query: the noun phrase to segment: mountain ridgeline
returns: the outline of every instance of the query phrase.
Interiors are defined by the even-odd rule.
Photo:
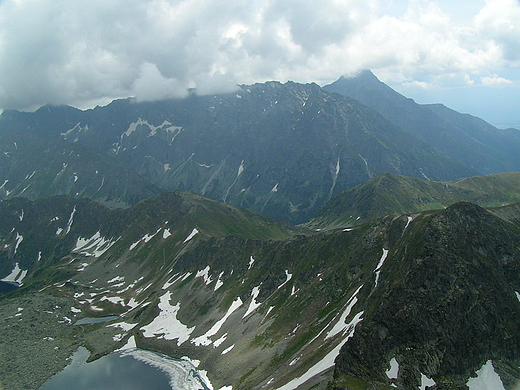
[[[362,72],[356,77],[349,78],[343,77],[331,84],[324,87],[325,90],[353,98],[374,109],[384,117],[402,130],[451,157],[465,166],[476,170],[481,174],[489,174],[516,171],[520,171],[520,157],[518,153],[520,145],[520,132],[515,129],[498,129],[479,118],[466,114],[461,114],[440,104],[419,105],[412,100],[401,95],[379,80],[372,72],[367,70]]]
[[[0,118],[0,127],[5,134],[0,147],[4,150],[0,194],[6,198],[22,196],[32,199],[53,194],[65,194],[75,197],[87,196],[111,205],[130,205],[160,191],[177,189],[195,192],[232,205],[245,207],[263,215],[296,223],[305,222],[332,197],[383,172],[437,180],[451,180],[478,174],[476,169],[467,167],[403,131],[373,110],[348,97],[330,93],[315,84],[306,84],[270,82],[241,87],[232,94],[205,96],[192,95],[184,99],[139,103],[130,99],[115,101],[107,106],[84,111],[71,108],[46,106],[33,113],[5,111]],[[25,146],[27,137],[43,141],[32,146],[33,153],[28,160]],[[50,177],[55,177],[53,185],[49,187]]]

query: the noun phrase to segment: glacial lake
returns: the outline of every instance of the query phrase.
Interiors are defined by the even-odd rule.
[[[112,353],[90,363],[86,363],[89,353],[87,349],[80,347],[72,357],[72,361],[65,369],[48,380],[39,390],[60,390],[64,389],[77,390],[209,390],[195,367],[189,361],[173,359],[165,355],[135,348]]]

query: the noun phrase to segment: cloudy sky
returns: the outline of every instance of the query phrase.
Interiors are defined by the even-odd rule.
[[[29,110],[45,104],[68,104],[82,108],[106,103],[117,97],[135,96],[142,101],[184,95],[187,88],[196,87],[200,93],[231,91],[237,85],[271,80],[328,83],[345,74],[352,74],[362,69],[370,69],[384,82],[420,103],[442,102],[452,108],[479,116],[498,126],[520,125],[520,0],[320,0],[0,0],[0,109],[12,108]]]

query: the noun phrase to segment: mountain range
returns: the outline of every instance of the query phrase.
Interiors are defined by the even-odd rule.
[[[311,84],[271,82],[240,87],[232,93],[153,102],[124,99],[91,110],[46,106],[33,113],[5,111],[0,118],[0,305],[0,389],[35,389],[66,365],[71,354],[84,345],[93,360],[117,350],[140,348],[178,358],[187,357],[210,377],[208,388],[242,390],[475,389],[490,389],[487,379],[513,390],[520,379],[520,251],[519,163],[515,154],[518,129],[499,130],[482,121],[438,105],[419,105],[388,88],[367,71],[352,79],[343,78],[324,88]],[[99,318],[102,322],[74,325],[80,319]]]
[[[240,87],[234,94],[206,96],[193,95],[188,98],[151,103],[120,100],[106,106],[84,111],[66,107],[43,107],[34,113],[5,111],[0,118],[0,126],[12,134],[2,144],[6,168],[1,179],[7,197],[25,195],[32,200],[51,192],[78,197],[86,195],[97,200],[130,205],[149,196],[154,189],[192,191],[229,204],[245,207],[264,215],[297,223],[305,222],[324,204],[334,196],[383,172],[440,180],[451,180],[477,174],[477,170],[467,167],[405,132],[373,110],[348,97],[330,93],[315,84],[306,84],[271,82]],[[29,160],[16,153],[17,136],[25,138],[28,134],[54,146],[44,148],[53,165],[34,157]],[[48,187],[48,176],[59,176],[68,184],[54,189]],[[82,164],[83,169],[72,165],[70,148]],[[123,197],[117,189],[122,187],[133,190]],[[126,170],[134,174],[124,180]],[[112,186],[114,176],[120,181]]]

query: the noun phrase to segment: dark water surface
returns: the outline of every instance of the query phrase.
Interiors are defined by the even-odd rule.
[[[113,320],[118,318],[118,316],[107,316],[105,317],[86,317],[79,320],[74,323],[74,325],[79,325],[92,324],[106,322]]]
[[[84,363],[90,354],[83,346],[74,354],[72,363],[61,372],[49,379],[39,390],[172,390],[183,390],[208,389],[201,381],[195,368],[186,362],[180,362],[163,355],[137,349],[132,352],[115,352],[90,363]]]
[[[18,288],[19,286],[18,284],[9,282],[0,281],[0,295],[14,290]]]

